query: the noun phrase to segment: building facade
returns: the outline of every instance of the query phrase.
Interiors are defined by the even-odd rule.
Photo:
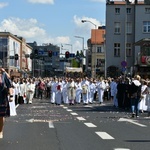
[[[16,35],[14,35],[9,32],[0,32],[0,58],[2,67],[6,69],[6,70],[11,76],[24,77],[30,76],[30,75],[32,68],[32,61],[29,57],[29,55],[32,51],[32,47],[31,47],[26,43],[25,39]],[[16,59],[15,60],[15,56],[17,53],[18,58]]]
[[[55,76],[56,73],[59,68],[60,59],[59,54],[60,56],[60,47],[59,47],[56,45],[54,45],[50,43],[43,44],[41,45],[37,45],[37,43],[35,42],[31,43],[27,43],[33,48],[33,57],[32,59],[33,63],[32,67],[33,65],[33,76],[36,77],[42,77]],[[49,54],[50,53],[52,54]]]
[[[103,27],[98,27],[98,29],[92,29],[91,32],[91,38],[87,41],[88,49],[86,52],[86,63],[87,67],[86,65],[87,74],[92,77],[94,78],[100,76],[105,76],[105,26],[101,26]]]
[[[140,62],[137,62],[137,59],[141,50],[141,48],[139,45],[135,45],[136,42],[144,38],[149,38],[150,36],[150,6],[147,1],[136,0],[132,3],[127,0],[121,1],[113,0],[115,1],[110,1],[108,0],[106,4],[106,62],[107,76],[113,76],[111,77],[117,76],[121,74],[126,74],[130,73],[131,75],[135,74],[135,66]]]

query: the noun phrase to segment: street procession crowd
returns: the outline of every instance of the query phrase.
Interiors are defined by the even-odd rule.
[[[110,101],[115,108],[119,108],[126,109],[131,111],[131,116],[134,117],[134,116],[139,117],[139,113],[145,112],[150,116],[150,78],[144,79],[139,76],[140,75],[136,75],[132,78],[124,75],[117,77],[104,79],[103,77],[96,78],[80,77],[52,77],[40,78],[42,77],[36,78],[24,78],[12,77],[2,68],[0,68],[0,138],[3,138],[3,134],[4,118],[6,117],[13,116],[17,115],[16,110],[16,106],[19,104],[32,104],[33,99],[38,99],[42,101],[42,99],[48,99],[51,104],[58,105],[64,104],[68,105],[72,105],[79,104],[88,105],[92,104],[96,102],[100,105],[106,101]]]
[[[49,99],[50,103],[58,105],[63,104],[73,105],[82,103],[84,105],[91,104],[95,102],[99,103],[100,105],[106,101],[111,100],[113,106],[117,108],[128,109],[126,110],[131,110],[133,116],[139,117],[139,112],[150,112],[150,79],[142,79],[139,75],[135,75],[132,79],[123,75],[119,76],[121,77],[103,79],[105,78],[101,77],[96,79],[85,77],[81,78],[61,77],[34,78],[29,78],[25,79],[19,78],[11,78],[12,85],[14,89],[14,93],[15,105],[24,103],[31,104],[34,97],[35,98],[41,99],[45,98]]]

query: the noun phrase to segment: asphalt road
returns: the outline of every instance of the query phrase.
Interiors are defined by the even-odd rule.
[[[0,140],[0,150],[150,150],[150,118],[148,118],[146,113],[140,114],[140,118],[130,118],[130,112],[114,108],[110,101],[104,102],[104,104],[100,105],[96,102],[90,105],[86,105],[78,104],[73,106],[65,105],[61,105],[59,106],[50,104],[48,100],[42,100],[34,99],[33,104],[25,104],[17,106],[17,116],[13,116],[6,119],[4,130],[4,138]]]

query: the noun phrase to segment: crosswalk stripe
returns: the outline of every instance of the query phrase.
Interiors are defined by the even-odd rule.
[[[129,150],[131,149],[121,148],[116,148],[113,150]]]
[[[70,113],[73,115],[79,115],[76,113]]]
[[[86,126],[91,127],[98,127],[92,123],[84,123]]]
[[[111,139],[115,139],[114,138],[105,132],[94,132],[103,139],[109,139],[107,140]]]
[[[47,122],[49,123],[49,128],[54,128],[54,125],[52,121]]]
[[[71,112],[72,110],[71,109],[67,109],[67,111]]]
[[[69,107],[64,107],[62,108],[67,109]]]
[[[87,120],[82,117],[77,117],[78,120],[82,121]]]

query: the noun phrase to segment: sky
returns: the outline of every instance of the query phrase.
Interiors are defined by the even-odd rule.
[[[84,38],[84,48],[87,49],[87,41],[91,35],[91,29],[95,29],[95,26],[91,23],[94,23],[97,27],[101,25],[105,25],[105,12],[106,0],[0,0],[0,32],[5,32],[3,31],[9,32],[15,35],[21,36],[26,39],[26,42],[29,43],[36,41],[38,45],[42,45],[44,43],[50,43],[54,45],[63,46],[64,51],[67,50],[71,51],[75,52],[78,50],[82,50],[82,44]],[[81,20],[87,20],[91,22],[82,23]],[[77,38],[74,36],[79,36],[83,38]]]

